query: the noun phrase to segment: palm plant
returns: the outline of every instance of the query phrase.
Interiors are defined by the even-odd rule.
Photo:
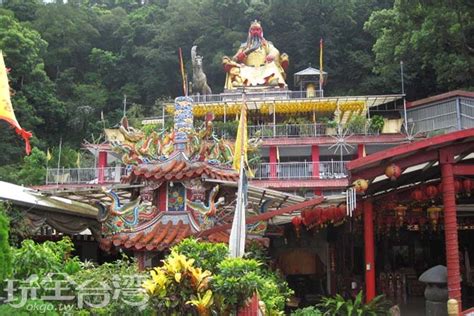
[[[389,315],[389,306],[383,295],[377,296],[368,303],[364,305],[362,292],[359,292],[354,300],[345,298],[338,294],[334,297],[323,297],[321,303],[316,306],[325,312],[323,315],[330,316],[374,316]]]

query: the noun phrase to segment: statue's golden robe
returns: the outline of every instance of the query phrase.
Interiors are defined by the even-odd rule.
[[[228,72],[226,78],[225,89],[233,89],[244,86],[258,87],[259,86],[273,86],[286,87],[285,77],[285,73],[280,63],[282,57],[287,59],[286,53],[281,57],[278,49],[275,48],[271,42],[267,42],[254,51],[247,55],[243,63],[238,63],[234,61],[224,60],[224,64],[231,64],[232,66]],[[245,45],[242,45],[236,55],[236,56],[245,50]],[[272,61],[267,61],[268,56],[273,57]]]

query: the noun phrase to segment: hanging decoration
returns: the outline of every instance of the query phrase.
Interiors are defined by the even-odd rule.
[[[298,238],[300,238],[300,233],[302,221],[302,218],[298,216],[296,216],[292,218],[292,223],[294,227],[297,237]]]
[[[462,183],[464,191],[469,198],[471,195],[471,193],[474,187],[473,180],[469,179],[464,179]]]
[[[274,110],[277,113],[304,113],[308,112],[331,113],[335,111],[338,107],[338,103],[334,101],[303,100],[299,101],[293,100],[283,100],[275,103],[273,102],[265,102],[257,103],[256,106],[259,112],[266,115],[273,114]],[[213,112],[216,116],[233,115],[240,113],[241,102],[232,103],[214,102],[212,103],[202,103],[196,104],[193,108],[193,115],[196,117],[204,117],[209,112]],[[365,101],[351,101],[349,102],[339,102],[339,109],[341,112],[352,111],[359,111],[364,109],[365,105]],[[170,114],[174,114],[174,105],[166,105],[166,111]]]
[[[353,182],[354,189],[355,188],[357,193],[361,194],[365,193],[365,192],[368,188],[368,181],[364,179],[359,179]]]
[[[401,172],[401,168],[397,165],[393,163],[392,162],[385,170],[385,175],[392,181],[394,181],[398,179],[399,176],[400,178]]]
[[[432,185],[428,185],[425,189],[426,196],[431,200],[433,201],[436,197],[438,193],[438,190],[436,186]]]
[[[420,202],[424,200],[425,199],[424,192],[419,188],[418,188],[413,191],[412,191],[410,195],[412,199],[418,202]]]
[[[396,223],[397,228],[399,228],[404,225],[405,220],[406,212],[408,208],[405,206],[400,204],[394,208],[395,213]]]
[[[429,218],[433,230],[437,230],[438,222],[439,224],[440,214],[442,210],[443,209],[437,206],[433,205],[427,208],[427,210],[428,220]]]
[[[454,182],[455,193],[457,197],[460,193],[462,188],[462,184],[460,180],[459,179],[455,179]]]

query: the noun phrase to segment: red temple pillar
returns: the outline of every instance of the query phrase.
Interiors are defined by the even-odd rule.
[[[168,184],[169,183],[166,182],[162,183],[158,190],[158,208],[160,212],[164,212],[167,211],[167,188]]]
[[[277,178],[277,147],[275,146],[270,146],[269,149],[269,153],[270,171],[270,178],[273,179]]]
[[[461,283],[458,238],[456,208],[454,180],[453,166],[454,160],[454,155],[448,151],[440,151],[441,176],[443,192],[444,218],[446,253],[448,292],[449,299],[456,299],[461,312],[462,301],[461,303]]]
[[[105,151],[99,151],[98,158],[97,166],[98,170],[98,183],[101,184],[105,182],[105,169],[107,165],[107,152]]]
[[[371,200],[366,200],[363,202],[364,222],[364,240],[365,248],[364,246],[365,256],[365,272],[366,294],[366,299],[368,303],[374,298],[376,294],[375,273],[375,263],[374,244],[373,209],[373,205]]]
[[[312,145],[311,149],[312,165],[312,176],[315,180],[320,178],[320,163],[319,165],[320,157],[320,153],[319,146],[317,145]],[[322,193],[321,188],[315,188],[314,190],[314,194],[317,195],[322,195]]]
[[[363,144],[358,144],[357,149],[357,158],[361,158],[366,156],[365,149],[365,145]]]

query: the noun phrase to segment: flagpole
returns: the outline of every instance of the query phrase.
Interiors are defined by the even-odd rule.
[[[123,105],[123,117],[126,117],[126,112],[127,100],[127,96],[128,95],[124,94]]]
[[[408,136],[408,127],[407,116],[406,99],[404,85],[404,75],[403,62],[401,59],[400,64],[400,68],[401,82],[401,86],[403,98],[404,119],[404,124],[405,130]]]
[[[246,125],[244,120],[246,120],[246,98],[245,91],[243,91],[242,98],[243,102],[241,110],[240,124],[239,128],[240,132],[240,156],[239,177],[236,207],[233,220],[231,232],[229,240],[229,249],[231,257],[242,257],[245,251],[246,228],[245,219],[246,199],[244,189],[244,177],[246,178],[244,165],[245,163],[245,144],[244,129]]]
[[[59,150],[58,160],[57,169],[57,185],[59,185],[59,180],[60,164],[61,159],[62,143],[62,136],[60,137]]]
[[[323,40],[321,37],[320,42],[320,74],[319,83],[320,97],[324,97],[324,93],[322,89],[324,77],[323,76]]]

